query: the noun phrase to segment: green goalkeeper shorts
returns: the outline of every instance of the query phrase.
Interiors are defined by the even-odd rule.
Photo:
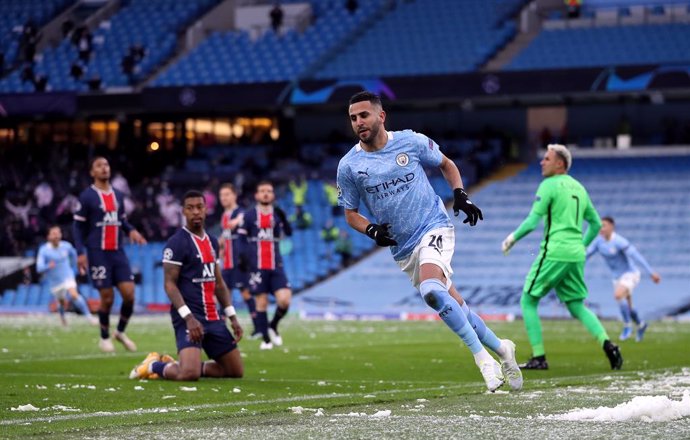
[[[529,273],[526,278],[523,290],[523,294],[527,294],[540,299],[545,296],[554,288],[558,298],[565,303],[575,300],[586,299],[588,292],[584,280],[584,262],[571,262],[555,261],[539,257],[535,260]]]

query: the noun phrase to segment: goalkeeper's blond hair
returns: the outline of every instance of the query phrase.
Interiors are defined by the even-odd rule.
[[[547,144],[547,150],[552,150],[562,159],[566,166],[566,171],[570,170],[572,163],[572,156],[570,152],[566,146],[561,144]]]

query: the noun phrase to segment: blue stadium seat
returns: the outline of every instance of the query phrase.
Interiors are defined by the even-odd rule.
[[[687,42],[690,37],[690,25],[677,23],[660,25],[637,25],[633,26],[544,30],[519,54],[518,54],[505,69],[513,70],[578,67],[593,67],[619,65],[676,63],[690,62],[690,54],[687,50]]]

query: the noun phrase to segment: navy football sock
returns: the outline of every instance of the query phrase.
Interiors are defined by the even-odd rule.
[[[110,316],[109,312],[105,312],[99,309],[98,314],[100,325],[100,333],[102,339],[109,339],[109,320]]]
[[[129,320],[133,313],[134,303],[132,302],[123,302],[121,306],[120,314],[120,318],[117,327],[117,331],[122,333],[124,332]]]
[[[270,338],[268,334],[268,319],[266,311],[257,311],[257,329],[262,335],[264,342],[270,342]]]

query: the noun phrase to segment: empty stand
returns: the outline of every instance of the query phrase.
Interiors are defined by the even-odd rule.
[[[289,31],[279,36],[269,30],[255,41],[251,40],[247,32],[237,31],[214,33],[190,53],[165,71],[153,82],[153,86],[200,85],[273,82],[294,80],[321,57],[333,49],[364,23],[380,12],[383,2],[380,0],[364,1],[355,14],[350,14],[341,6],[325,7],[314,1],[315,22],[302,33]]]
[[[316,73],[316,78],[348,78],[377,75],[397,76],[467,72],[477,69],[515,35],[515,24],[511,21],[500,22],[508,8],[506,2],[474,0],[419,0],[412,2],[398,2],[396,9],[364,31],[360,38],[347,45],[344,51]],[[520,4],[514,1],[510,4]]]
[[[188,1],[166,0],[131,0],[123,2],[122,8],[108,21],[102,23],[93,33],[93,52],[88,62],[84,63],[85,69],[84,77],[76,81],[70,74],[71,64],[78,59],[78,48],[68,39],[63,40],[57,47],[45,49],[34,69],[37,74],[48,75],[49,90],[88,91],[86,80],[95,76],[100,77],[103,87],[124,86],[133,84],[147,77],[175,52],[178,35],[196,18],[218,2],[218,0],[198,0]],[[122,59],[129,51],[130,45],[141,44],[145,50],[144,58],[138,63],[131,78],[122,72]],[[35,90],[32,84],[21,81],[20,71],[16,71],[0,82],[0,92],[31,92]]]
[[[650,64],[683,63],[690,61],[690,24],[675,23],[662,25],[638,25],[610,27],[544,30],[533,40],[531,44],[514,58],[505,69],[510,70],[543,69],[577,67],[594,67],[620,65],[639,65]]]

